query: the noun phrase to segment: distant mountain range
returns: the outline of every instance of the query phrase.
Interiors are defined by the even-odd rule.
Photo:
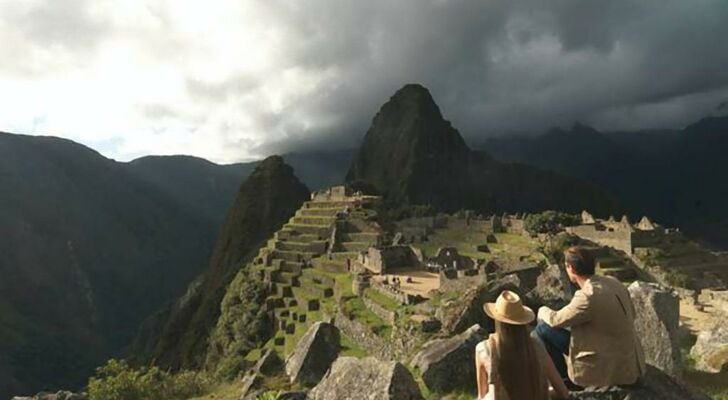
[[[486,140],[477,146],[501,161],[522,163],[589,181],[610,191],[621,200],[625,212],[635,220],[646,214],[657,221],[678,227],[716,247],[728,249],[728,181],[725,177],[728,165],[728,117],[713,117],[705,118],[680,130],[671,130],[603,133],[582,124],[575,124],[570,130],[554,129],[542,135],[531,137],[518,137],[508,136]]]

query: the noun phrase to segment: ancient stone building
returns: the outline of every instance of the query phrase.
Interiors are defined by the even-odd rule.
[[[659,240],[660,238],[669,233],[664,229],[658,229],[658,226],[650,221],[647,217],[643,217],[639,224],[635,225],[631,224],[627,216],[623,216],[620,221],[616,221],[612,215],[606,220],[595,219],[592,215],[585,211],[582,211],[582,225],[571,227],[567,227],[566,231],[582,238],[604,246],[611,247],[624,252],[629,255],[632,255],[635,248],[640,247],[647,247]]]
[[[418,269],[422,267],[421,253],[410,246],[404,245],[399,245],[395,246],[387,246],[379,248],[371,247],[366,251],[361,253],[359,261],[366,269],[376,274],[385,274],[393,272],[397,270],[414,269]]]
[[[443,269],[462,270],[471,269],[475,266],[475,262],[471,258],[460,255],[455,247],[444,247],[439,249],[436,255],[428,260],[433,262],[438,265]]]

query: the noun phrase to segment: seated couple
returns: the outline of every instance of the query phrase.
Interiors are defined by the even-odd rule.
[[[614,278],[594,275],[594,258],[585,250],[576,246],[565,251],[565,267],[570,280],[579,287],[570,303],[558,312],[542,306],[538,312],[538,323],[530,336],[528,326],[536,317],[530,308],[523,306],[520,297],[515,293],[505,290],[494,303],[485,303],[484,310],[495,322],[495,333],[476,347],[475,359],[478,390],[478,399],[511,400],[542,400],[551,397],[568,399],[569,391],[588,386],[632,385],[637,383],[645,370],[643,353],[634,329],[635,310],[625,287]]]

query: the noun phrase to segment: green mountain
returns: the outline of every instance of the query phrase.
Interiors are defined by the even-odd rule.
[[[291,167],[285,164],[280,156],[272,156],[262,161],[240,187],[216,242],[208,268],[189,288],[186,294],[169,307],[148,320],[144,325],[135,346],[135,354],[142,354],[161,365],[176,368],[199,367],[203,363],[209,335],[220,314],[220,305],[226,289],[234,276],[255,254],[260,247],[288,220],[309,196],[309,190],[295,176]]]
[[[488,153],[471,150],[451,123],[444,119],[428,90],[420,85],[410,84],[397,91],[375,116],[346,178],[348,182],[363,181],[376,186],[390,201],[432,205],[442,210],[451,211],[463,208],[484,212],[519,211],[534,211],[548,209],[577,211],[585,208],[606,213],[617,207],[612,197],[597,187],[576,179],[564,177],[521,164],[505,163],[494,160]]]
[[[241,182],[251,173],[256,166],[257,162],[222,165],[216,164],[204,159],[190,156],[177,155],[173,156],[148,156],[133,160],[126,165],[128,170],[135,176],[158,188],[188,208],[198,213],[200,217],[213,221],[220,227]]]
[[[223,216],[232,201],[244,170],[233,167],[219,167],[201,160],[185,157],[148,158],[129,163],[114,162],[83,146],[64,139],[0,133],[0,292],[0,398],[8,398],[11,394],[32,393],[47,389],[77,388],[83,385],[95,366],[130,343],[143,319],[183,293],[190,282],[201,273],[207,263]]]

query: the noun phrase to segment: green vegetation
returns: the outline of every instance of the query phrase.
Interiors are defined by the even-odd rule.
[[[578,225],[581,220],[579,216],[572,214],[549,210],[538,214],[531,214],[527,216],[524,222],[524,226],[527,231],[532,234],[545,233],[557,233],[562,227]]]
[[[206,361],[207,365],[216,369],[218,375],[223,378],[232,379],[246,366],[245,357],[249,352],[267,341],[272,336],[270,319],[264,308],[267,294],[264,284],[250,274],[240,271],[231,283],[222,302],[220,318],[210,338],[210,344]]]
[[[396,311],[400,309],[401,304],[395,300],[377,290],[371,288],[367,288],[364,292],[364,296],[390,311]]]
[[[278,400],[281,396],[281,392],[279,391],[266,391],[258,396],[256,400]]]
[[[352,297],[345,300],[342,306],[342,311],[349,319],[356,320],[369,326],[374,333],[382,337],[387,338],[391,335],[391,326],[389,325],[378,316],[367,309],[360,297]]]
[[[182,400],[205,393],[211,387],[211,381],[205,374],[188,371],[184,371],[173,374],[155,367],[135,369],[130,367],[126,362],[111,359],[103,366],[98,368],[96,376],[90,379],[88,386],[89,400]]]
[[[367,357],[368,353],[357,345],[353,340],[342,333],[341,338],[341,356],[348,356],[360,358]]]
[[[447,228],[437,230],[429,237],[427,241],[418,245],[427,256],[434,256],[441,247],[453,247],[457,248],[459,254],[475,258],[486,258],[489,254],[476,251],[475,248],[478,245],[486,244],[488,235],[485,232],[477,231],[467,228]]]
[[[668,270],[665,275],[665,280],[669,285],[679,287],[688,287],[689,285],[690,279],[688,275],[681,271],[675,270]]]

